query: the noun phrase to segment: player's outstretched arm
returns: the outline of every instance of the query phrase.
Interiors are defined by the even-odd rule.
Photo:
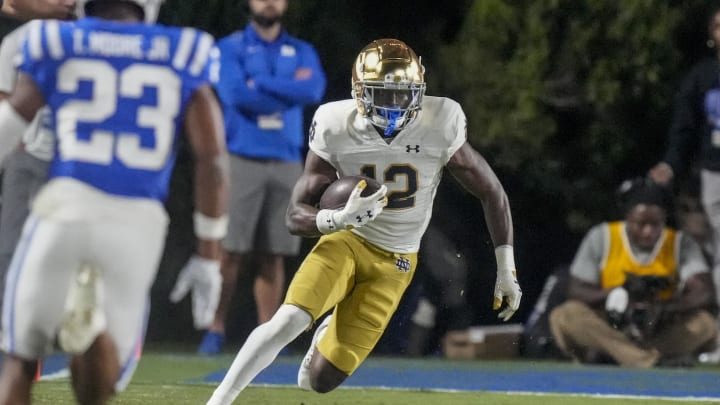
[[[484,211],[487,224],[494,246],[513,245],[513,230],[511,213],[508,199],[502,185],[494,172],[487,162],[467,141],[450,159],[446,166],[452,174],[464,188],[481,201]]]
[[[517,281],[513,248],[513,228],[511,212],[507,196],[502,185],[492,169],[484,158],[466,142],[451,158],[446,166],[463,187],[480,200],[482,204],[485,218],[495,249],[497,264],[497,276],[494,295],[493,308],[501,311],[498,316],[505,321],[510,319],[519,306],[522,293]]]
[[[212,322],[219,300],[222,281],[220,270],[220,262],[222,251],[220,242],[227,232],[227,212],[229,181],[228,157],[221,108],[210,86],[206,85],[196,90],[188,106],[185,117],[185,129],[193,152],[195,168],[194,179],[195,207],[194,218],[195,232],[198,239],[198,244],[196,253],[181,271],[170,296],[171,301],[179,302],[188,292],[192,291],[192,305],[194,324],[197,329],[208,328]]]
[[[312,151],[309,151],[306,158],[303,174],[295,185],[290,201],[286,215],[286,224],[291,234],[307,237],[316,237],[322,235],[317,227],[316,221],[316,217],[318,210],[316,206],[320,199],[322,193],[337,177],[335,168]]]
[[[229,185],[229,162],[225,139],[225,133],[221,107],[212,89],[208,84],[196,90],[188,106],[185,118],[185,129],[193,152],[195,170],[194,177],[195,205],[196,213],[213,220],[225,221],[225,229],[227,212]],[[196,228],[200,242],[198,252],[201,256],[219,259],[221,254],[220,241],[224,236],[224,229],[208,232]]]
[[[16,148],[29,124],[37,112],[45,103],[44,97],[34,81],[26,74],[19,72],[17,81],[13,92],[6,98],[0,101],[0,127],[2,130],[0,133],[0,165],[9,154]]]

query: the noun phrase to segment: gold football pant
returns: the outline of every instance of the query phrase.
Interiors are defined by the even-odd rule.
[[[333,317],[324,336],[318,344],[318,349],[326,359],[349,376],[364,361],[379,340],[413,276],[417,263],[417,253],[403,254],[388,252],[373,245],[349,231],[340,231],[321,238],[303,262],[290,284],[285,303],[297,306],[309,312],[315,320],[334,307]]]

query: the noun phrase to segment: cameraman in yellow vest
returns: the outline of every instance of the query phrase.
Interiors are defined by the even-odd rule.
[[[627,183],[620,189],[624,220],[596,225],[585,236],[570,267],[570,280],[567,301],[553,310],[550,315],[550,327],[557,346],[570,357],[583,362],[609,362],[628,367],[647,368],[659,365],[692,365],[698,353],[714,343],[717,333],[715,292],[709,267],[698,244],[690,237],[667,226],[667,220],[671,197],[667,190],[648,181],[642,179]]]

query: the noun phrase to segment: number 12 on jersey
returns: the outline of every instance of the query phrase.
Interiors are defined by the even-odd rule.
[[[386,183],[398,183],[403,182],[402,188],[397,190],[389,191],[387,195],[388,203],[385,209],[405,209],[414,207],[415,203],[415,195],[418,190],[418,172],[412,165],[406,164],[392,164],[383,171],[381,182]],[[378,180],[377,174],[376,165],[363,165],[360,174]]]

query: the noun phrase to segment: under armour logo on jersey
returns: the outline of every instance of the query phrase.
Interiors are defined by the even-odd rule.
[[[316,126],[317,122],[315,121],[313,121],[310,127],[309,132],[309,141],[312,143],[315,137]]]
[[[409,153],[412,151],[416,152],[414,153],[419,153],[420,151],[420,145],[406,145],[406,152]]]
[[[396,261],[396,268],[401,272],[409,272],[411,267],[409,259],[408,259],[404,257],[398,257]]]

